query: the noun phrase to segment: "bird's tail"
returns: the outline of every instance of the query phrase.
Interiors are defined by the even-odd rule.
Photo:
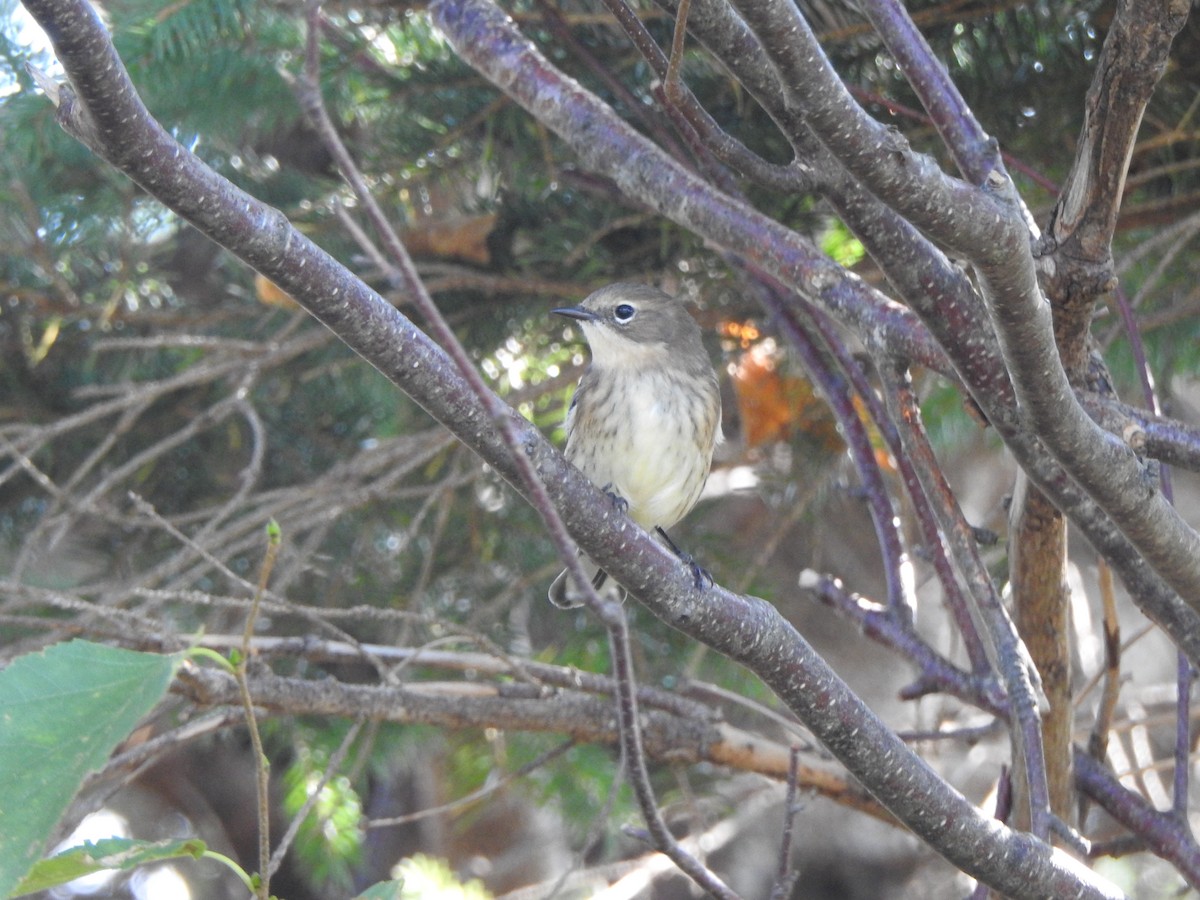
[[[564,570],[556,578],[549,588],[548,597],[552,604],[563,609],[577,608],[583,605],[582,593],[572,579],[568,571]],[[602,593],[606,588],[611,591],[621,591],[620,586],[609,580],[607,573],[584,555],[581,559],[585,573],[589,576],[592,586],[598,593]]]

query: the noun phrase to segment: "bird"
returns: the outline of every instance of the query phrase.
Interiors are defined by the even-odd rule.
[[[716,446],[722,441],[720,392],[717,376],[702,342],[700,328],[681,302],[651,285],[620,282],[598,289],[577,306],[557,308],[551,311],[576,322],[590,348],[591,360],[575,391],[567,413],[565,456],[644,529],[656,531],[680,557],[693,567],[698,585],[706,574],[670,540],[666,532],[694,507],[706,482]],[[568,609],[581,605],[580,592],[565,569],[552,583],[548,597],[555,606]],[[586,558],[585,566],[597,591],[604,587],[608,574]]]

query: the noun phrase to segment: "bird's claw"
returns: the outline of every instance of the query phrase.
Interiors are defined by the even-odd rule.
[[[693,556],[679,548],[662,527],[656,526],[655,530],[675,555],[691,570],[696,588],[701,589],[714,586],[715,582],[711,574],[697,563]]]
[[[614,507],[623,514],[628,513],[629,502],[614,490],[612,484],[608,484],[601,490],[608,496]]]
[[[695,559],[689,554],[685,552],[678,552],[678,555],[684,564],[690,568],[694,581],[694,586],[698,589],[704,589],[713,587],[715,582],[710,572],[697,563]]]

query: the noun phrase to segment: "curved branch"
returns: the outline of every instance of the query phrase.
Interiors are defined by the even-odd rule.
[[[1161,811],[1156,809],[1140,795],[1122,787],[1106,768],[1082,749],[1075,748],[1073,758],[1075,777],[1078,788],[1099,804],[1111,815],[1142,840],[1152,852],[1173,864],[1194,889],[1200,889],[1200,851],[1186,819],[1175,815],[1171,810]]]
[[[871,117],[855,100],[829,62],[800,11],[794,4],[767,0],[739,0],[733,4],[755,34],[776,72],[791,108],[848,170],[863,180],[878,197],[918,227],[970,258],[982,257],[1000,265],[1004,260],[1008,242],[1003,240],[1011,227],[1007,209],[980,184],[975,186],[945,174],[931,157],[912,151],[902,134]]]
[[[997,143],[986,134],[954,84],[944,66],[937,60],[927,42],[902,4],[896,0],[867,0],[862,7],[916,93],[963,176],[980,185],[990,172],[1002,164]]]

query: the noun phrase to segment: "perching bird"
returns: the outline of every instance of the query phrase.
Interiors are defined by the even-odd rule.
[[[566,420],[566,455],[594,484],[616,497],[632,519],[647,530],[656,530],[671,544],[664,531],[692,510],[706,482],[715,446],[721,442],[721,402],[717,378],[701,340],[701,330],[680,302],[651,286],[619,282],[592,293],[578,306],[552,310],[578,322],[593,356],[575,392]],[[550,586],[549,600],[561,608],[580,606],[579,592],[565,570]],[[593,584],[598,590],[608,577],[599,567],[585,560]]]

